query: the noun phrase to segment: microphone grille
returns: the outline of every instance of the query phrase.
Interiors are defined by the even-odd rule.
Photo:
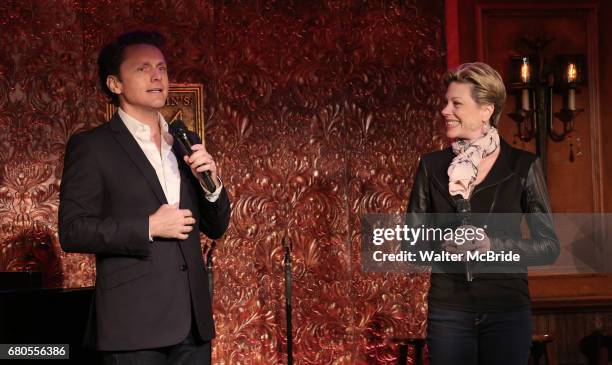
[[[171,123],[168,127],[171,134],[175,134],[184,133],[188,130],[183,121],[181,120],[175,120],[175,121]]]
[[[457,207],[457,212],[462,213],[466,213],[471,211],[470,201],[461,197],[459,197],[455,199],[455,200]]]

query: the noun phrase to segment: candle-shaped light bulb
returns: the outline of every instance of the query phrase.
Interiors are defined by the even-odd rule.
[[[522,89],[522,93],[521,104],[522,109],[528,111],[530,110],[530,96],[529,89],[525,89]]]
[[[576,106],[575,101],[576,90],[573,88],[569,88],[568,93],[568,109],[572,111],[576,110]]]
[[[569,63],[567,69],[567,77],[568,83],[572,83],[576,81],[577,77],[577,69],[575,64],[573,63]]]
[[[530,67],[528,58],[524,57],[522,60],[521,70],[520,71],[521,75],[520,75],[522,83],[528,83],[530,80]]]

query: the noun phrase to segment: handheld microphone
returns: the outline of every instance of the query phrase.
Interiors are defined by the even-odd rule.
[[[202,143],[196,133],[188,134],[188,129],[181,120],[175,120],[173,123],[169,124],[169,131],[172,136],[179,141],[183,156],[185,155],[190,156],[193,152],[192,145]],[[207,192],[212,193],[217,189],[211,177],[210,171],[205,171],[203,172],[197,172],[196,176]]]
[[[467,225],[470,219],[471,213],[471,206],[469,200],[465,199],[461,197],[457,197],[455,200],[457,207],[457,213],[461,221],[462,225]],[[470,262],[466,260],[465,264],[466,272],[466,281],[469,283],[473,281],[473,277],[470,266]]]

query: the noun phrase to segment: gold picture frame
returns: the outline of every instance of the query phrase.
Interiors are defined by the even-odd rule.
[[[170,124],[176,120],[182,120],[187,127],[199,135],[203,142],[205,135],[204,112],[204,89],[202,84],[180,84],[176,83],[169,85],[169,91],[165,106],[162,108],[161,112],[166,121]],[[107,102],[106,109],[106,119],[110,120],[118,108]]]

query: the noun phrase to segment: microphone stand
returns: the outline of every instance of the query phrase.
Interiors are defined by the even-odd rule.
[[[216,244],[216,241],[212,241],[210,245],[209,249],[206,255],[206,265],[207,273],[209,288],[209,293],[210,299],[212,304],[214,292],[214,278],[213,271],[214,267],[213,260],[213,252],[215,248]]]
[[[292,308],[291,304],[292,290],[291,265],[291,249],[290,244],[286,244],[285,237],[283,237],[282,242],[285,251],[284,258],[285,287],[285,298],[286,320],[286,324],[287,328],[286,332],[287,352],[287,365],[293,365],[292,344]]]

